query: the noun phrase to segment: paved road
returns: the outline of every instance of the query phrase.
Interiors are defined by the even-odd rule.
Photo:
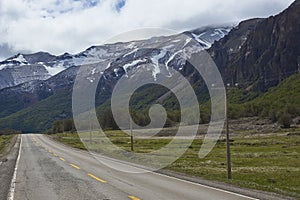
[[[47,137],[42,135],[23,135],[21,144],[20,157],[17,170],[16,181],[13,199],[18,200],[53,200],[57,199],[64,200],[85,200],[99,199],[106,200],[116,200],[129,199],[136,200],[140,199],[171,200],[208,200],[227,200],[248,200],[252,198],[208,187],[155,173],[136,174],[126,173],[114,170],[102,164],[86,152],[73,149],[59,143],[53,141]],[[116,162],[110,163],[125,168],[129,166]]]

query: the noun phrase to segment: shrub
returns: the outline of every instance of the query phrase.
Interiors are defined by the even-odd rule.
[[[292,119],[291,115],[287,113],[285,113],[281,115],[279,119],[279,123],[281,124],[283,128],[289,128],[291,127]]]

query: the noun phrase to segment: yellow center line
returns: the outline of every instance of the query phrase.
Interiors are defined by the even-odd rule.
[[[63,161],[65,161],[65,159],[61,157],[59,159]]]
[[[128,196],[130,199],[135,200],[142,200],[134,196]]]
[[[58,157],[58,155],[54,153],[52,154],[56,157]]]
[[[94,175],[90,173],[87,174],[87,175],[96,180],[102,183],[106,183],[106,181],[102,179],[101,179]]]
[[[76,166],[78,165],[71,164],[69,165],[76,169],[80,170],[80,167]]]

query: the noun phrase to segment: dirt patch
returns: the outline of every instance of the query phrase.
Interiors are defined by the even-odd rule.
[[[0,152],[0,161],[4,162],[3,161],[3,159],[5,159],[4,157],[9,153],[14,146],[17,140],[18,136],[16,135],[14,136],[13,137],[13,138],[9,140],[7,144],[5,146]]]

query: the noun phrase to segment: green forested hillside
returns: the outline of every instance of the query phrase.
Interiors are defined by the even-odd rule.
[[[235,118],[253,116],[258,116],[273,119],[271,120],[277,121],[283,114],[288,114],[292,117],[300,116],[300,75],[296,74],[285,80],[280,84],[277,87],[271,88],[265,93],[258,96],[257,98],[253,99],[252,94],[242,90],[230,90],[228,95],[230,100],[229,109],[229,114],[230,118]],[[7,117],[0,119],[0,129],[12,128],[26,132],[39,132],[44,131],[52,127],[53,122],[71,117],[71,90],[63,90],[58,93],[32,106],[22,110]],[[133,111],[135,120],[142,124],[146,124],[150,121],[147,115],[147,106],[142,106],[146,101],[146,104],[153,103],[158,96],[154,89],[147,87],[145,91],[142,90],[137,93],[132,101]],[[180,112],[176,111],[178,104],[175,102],[172,103],[169,99],[164,102],[168,107],[170,120],[167,122],[171,125],[180,119]],[[97,109],[100,118],[102,122],[106,120],[103,116],[112,117],[107,110],[109,107],[109,100]],[[207,122],[209,119],[209,104],[208,102],[201,105],[202,122]],[[107,127],[114,123],[107,123]],[[253,100],[245,100],[246,97]],[[148,95],[144,95],[147,90]],[[172,105],[174,105],[175,109],[172,109]],[[148,92],[152,90],[152,94]]]
[[[26,132],[40,132],[48,129],[52,126],[53,122],[57,120],[61,120],[65,118],[69,118],[71,115],[71,90],[63,90],[58,93],[27,108],[6,117],[0,119],[0,129],[5,129],[9,128]]]
[[[229,92],[229,98],[231,102],[229,109],[229,115],[231,118],[235,118],[253,116],[267,117],[275,121],[279,119],[282,114],[288,114],[292,117],[300,116],[300,75],[296,74],[286,79],[282,82],[276,87],[271,88],[265,93],[260,95],[256,98],[252,100],[248,101],[239,102],[241,91]]]

